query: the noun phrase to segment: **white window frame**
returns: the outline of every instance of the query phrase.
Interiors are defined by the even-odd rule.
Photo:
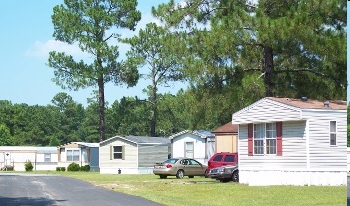
[[[185,157],[190,158],[194,158],[194,142],[192,141],[190,142],[185,142]],[[192,145],[192,148],[189,146]]]
[[[80,160],[80,150],[78,149],[66,149],[66,158],[67,162],[79,162]],[[69,154],[70,153],[72,154]]]
[[[44,162],[51,162],[51,153],[44,153]]]
[[[114,147],[113,145],[113,152],[112,150],[113,154],[113,159],[115,159],[122,160],[123,158],[123,146],[119,145],[115,145]],[[118,148],[120,148],[120,151],[118,151]],[[119,156],[120,153],[120,158]]]
[[[253,127],[253,155],[277,155],[277,139],[276,128],[276,124],[277,123],[274,122],[270,123],[264,123],[254,124]]]
[[[335,121],[330,121],[329,126],[329,142],[330,146],[337,146],[337,122]]]

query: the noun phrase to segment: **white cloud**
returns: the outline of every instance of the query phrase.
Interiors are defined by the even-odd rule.
[[[31,56],[39,57],[43,57],[47,58],[49,54],[50,51],[63,52],[64,52],[75,57],[79,57],[82,58],[87,57],[90,55],[89,54],[82,52],[79,47],[77,43],[71,45],[60,41],[52,40],[45,41],[47,42],[36,41],[32,47],[28,50],[26,51],[26,55]]]

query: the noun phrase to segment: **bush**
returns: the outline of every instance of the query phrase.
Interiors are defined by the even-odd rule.
[[[63,171],[63,172],[67,169],[64,167],[56,167],[56,171]]]
[[[74,162],[73,162],[70,164],[69,165],[67,169],[67,171],[80,171],[80,167],[79,164],[78,164]]]
[[[81,166],[80,170],[81,168],[81,171],[88,171],[86,172],[90,171],[90,166],[88,165],[83,165],[85,166]]]
[[[33,165],[30,160],[28,160],[26,161],[24,167],[25,165],[25,170],[28,171],[33,171],[33,167],[34,169]]]

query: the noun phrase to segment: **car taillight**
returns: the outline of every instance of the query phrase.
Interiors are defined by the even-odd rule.
[[[171,168],[173,166],[169,164],[168,165],[167,163],[166,168]]]

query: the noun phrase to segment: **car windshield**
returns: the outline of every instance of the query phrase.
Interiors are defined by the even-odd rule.
[[[175,164],[179,159],[175,158],[172,158],[167,160],[163,163]]]

